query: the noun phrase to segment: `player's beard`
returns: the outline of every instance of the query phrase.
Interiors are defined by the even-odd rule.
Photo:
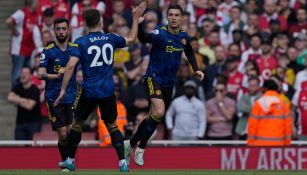
[[[62,43],[66,42],[68,35],[67,35],[63,37],[56,36],[56,39],[61,43]]]

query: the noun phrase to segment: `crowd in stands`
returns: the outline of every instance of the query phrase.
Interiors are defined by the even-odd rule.
[[[158,25],[164,25],[166,21],[165,13],[169,3],[177,3],[184,9],[182,27],[189,34],[199,68],[205,72],[205,79],[200,83],[193,75],[193,70],[183,54],[182,59],[173,93],[174,100],[167,111],[164,123],[160,124],[152,139],[178,139],[245,140],[247,135],[248,120],[255,101],[261,97],[263,83],[267,80],[273,80],[277,83],[279,95],[292,110],[293,125],[292,139],[307,139],[307,94],[307,65],[307,0],[147,0],[145,31],[150,32]],[[11,52],[13,65],[12,74],[12,90],[18,95],[25,86],[18,86],[19,83],[26,83],[28,69],[21,69],[26,66],[31,68],[33,87],[28,85],[36,94],[28,94],[30,99],[40,101],[41,118],[48,118],[43,96],[45,83],[37,78],[36,72],[39,62],[39,56],[42,49],[54,41],[53,22],[55,18],[64,17],[70,20],[71,34],[71,42],[87,33],[84,23],[83,16],[84,11],[93,8],[100,11],[103,22],[102,30],[124,36],[128,35],[132,24],[131,5],[139,4],[142,0],[37,0],[26,0],[25,7],[16,11],[6,21],[12,32]],[[136,130],[137,126],[147,115],[150,102],[143,85],[143,78],[150,58],[149,54],[151,46],[148,44],[138,43],[126,48],[115,50],[114,79],[118,96],[119,120],[121,130],[127,139]],[[93,115],[87,123],[86,130],[99,133],[97,138],[103,141],[102,146],[110,144],[108,135],[101,126],[97,112],[93,110]],[[21,125],[17,132],[25,132],[22,128],[25,122],[38,122],[37,117],[30,117],[22,120],[19,115],[16,123]],[[19,99],[11,96],[12,101],[25,110],[38,110],[35,106],[23,106]],[[77,75],[78,87],[82,82],[82,72],[78,71]],[[16,139],[21,138],[16,134]]]

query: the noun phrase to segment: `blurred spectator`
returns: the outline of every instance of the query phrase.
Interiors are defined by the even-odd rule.
[[[304,70],[304,66],[298,64],[297,61],[298,56],[298,52],[296,48],[292,46],[290,46],[287,51],[287,54],[289,58],[290,62],[288,65],[288,67],[293,69],[295,73],[296,74],[301,71]]]
[[[229,45],[228,50],[228,54],[227,54],[230,58],[231,56],[240,57],[241,55],[241,50],[239,45],[234,43],[233,43]]]
[[[97,9],[101,14],[102,16],[104,13],[106,8],[104,3],[102,1],[90,0],[81,0],[83,1],[74,4],[72,8],[71,15],[72,15],[71,18],[70,25],[72,29],[71,37],[73,41],[79,37],[84,35],[85,33],[85,26],[84,22],[83,15],[86,10],[93,9]]]
[[[307,57],[305,57],[305,69],[297,73],[295,82],[294,87],[295,90],[298,91],[300,90],[302,82],[307,81]]]
[[[199,53],[203,55],[208,57],[209,59],[209,64],[213,64],[216,60],[214,54],[214,48],[219,45],[220,45],[220,38],[219,31],[217,30],[212,30],[210,33],[208,38],[201,38],[198,42],[200,47],[199,48]]]
[[[48,45],[53,43],[54,41],[53,35],[52,35],[50,31],[43,31],[41,34],[43,47],[47,47]]]
[[[42,23],[40,27],[40,31],[42,32],[46,32],[46,31],[50,32],[50,33],[52,36],[52,40],[55,40],[54,29],[54,28],[53,24],[55,19],[55,15],[53,9],[54,8],[46,8],[48,9],[44,10],[43,15]]]
[[[299,140],[307,140],[307,98],[307,81],[303,81],[301,85],[301,90],[296,92],[292,100],[292,116],[295,122],[295,115],[297,111],[298,113],[298,118],[297,123],[298,127],[298,131],[294,128],[295,131],[294,136],[298,135]]]
[[[249,38],[251,37],[249,36],[255,35],[253,34],[259,33],[258,20],[259,18],[257,14],[253,13],[248,15],[247,25],[245,25],[244,30],[246,34],[245,33],[244,40],[247,44],[248,43],[250,42]]]
[[[218,6],[218,12],[221,13],[222,22],[222,26],[223,26],[229,23],[230,21],[230,16],[229,18],[231,9],[233,6],[237,6],[239,5],[237,1],[233,0],[226,0]]]
[[[20,80],[20,84],[14,87],[10,93],[9,91],[8,97],[8,101],[9,101],[17,105],[17,114],[15,134],[15,140],[32,140],[34,133],[39,131],[41,123],[40,102],[40,93],[38,88],[34,85],[32,83],[31,69],[27,67],[22,68]]]
[[[14,13],[8,18],[7,18],[6,22],[10,29],[12,33],[11,49],[10,53],[12,56],[12,87],[15,87],[18,83],[18,79],[21,73],[21,69],[25,66],[30,67],[30,58],[32,53],[35,48],[40,48],[42,44],[41,43],[41,38],[39,29],[37,25],[37,12],[36,14],[37,6],[37,0],[28,0],[24,8],[18,10]]]
[[[141,56],[141,50],[139,45],[138,44],[134,44],[129,47],[129,50],[131,57],[130,61],[124,63],[123,70],[124,68],[124,73],[126,77],[128,82],[128,86],[131,86],[134,82],[135,81],[140,81],[143,77],[143,73],[141,69],[143,67],[139,66],[142,64],[143,60],[143,59]]]
[[[282,77],[284,81],[288,83],[289,85],[293,86],[295,79],[295,73],[293,69],[289,67],[288,66],[290,62],[288,56],[285,54],[283,54],[278,57],[278,68],[277,68],[273,71],[273,75],[274,73],[276,74],[280,77]],[[284,72],[284,75],[281,74]]]
[[[190,15],[188,16],[189,18],[188,20],[192,23],[196,22],[195,15],[194,7],[193,6],[191,1],[189,0],[177,0],[174,2],[181,6],[182,9]]]
[[[81,69],[77,70],[76,76],[76,80],[78,92],[79,92],[80,89],[83,81],[83,74]]]
[[[251,36],[251,44],[250,48],[242,53],[241,60],[240,64],[238,68],[239,72],[244,73],[245,73],[245,65],[248,60],[255,60],[262,54],[261,47],[261,37],[260,35],[256,33]]]
[[[272,69],[273,71],[277,66],[277,61],[275,57],[271,54],[272,52],[271,45],[271,41],[267,39],[268,40],[263,40],[261,45],[261,49],[262,53],[256,60],[256,61],[258,65],[259,71],[259,75],[265,80],[269,79],[272,73]]]
[[[232,56],[232,57],[227,58],[226,63],[226,71],[224,72],[227,77],[228,77],[227,84],[227,91],[232,98],[236,99],[237,96],[239,91],[242,86],[243,78],[244,75],[242,74],[238,71],[239,57]]]
[[[211,94],[212,97],[213,89],[212,91],[213,85],[213,83],[219,74],[221,74],[226,70],[226,66],[225,64],[226,60],[225,49],[222,47],[224,46],[219,46],[215,47],[215,53],[216,61],[215,63],[208,66],[205,70],[205,76],[206,74],[204,81],[203,81],[206,97],[208,100]]]
[[[193,140],[202,139],[204,135],[206,126],[206,116],[204,104],[200,100],[195,97],[197,89],[197,84],[193,80],[189,80],[184,83],[184,95],[181,96],[172,101],[166,113],[166,119],[165,117],[168,133],[172,135],[168,139],[177,140]]]
[[[288,31],[289,35],[293,37],[294,34],[295,36],[295,33],[299,33],[304,31],[302,30],[307,30],[307,12],[306,8],[299,8],[296,12],[297,23],[292,23],[290,26]]]
[[[290,0],[279,0],[278,3],[277,11],[280,13],[278,14],[285,18],[288,23],[288,24],[295,23],[297,19],[296,16],[295,10],[293,10],[290,6]]]
[[[229,44],[234,42],[233,38],[233,34],[232,32],[236,30],[243,30],[245,26],[245,23],[240,19],[241,13],[241,8],[238,6],[232,6],[230,10],[230,22],[226,24],[223,28],[223,30],[222,35],[226,35],[224,36],[222,41],[223,45],[229,45]]]
[[[187,61],[183,60],[182,61],[179,68],[179,72],[175,82],[175,85],[173,91],[173,98],[176,98],[180,96],[184,95],[185,90],[184,85],[185,82],[189,80],[194,80],[197,85],[195,96],[200,99],[200,100],[205,101],[205,98],[204,91],[199,81],[194,78],[191,74],[189,65]]]
[[[70,8],[67,2],[66,2],[62,0],[39,0],[38,17],[38,21],[40,26],[43,20],[43,14],[45,10],[49,8],[49,9],[53,9],[55,17],[56,18],[65,18],[69,20],[70,20],[71,15]]]
[[[274,37],[272,45],[274,50],[273,56],[274,55],[275,57],[279,57],[281,54],[285,54],[287,51],[289,43],[289,39],[286,33],[279,33],[275,38],[273,34],[270,36]]]
[[[33,85],[35,85],[40,91],[40,107],[41,115],[43,120],[48,122],[49,123],[47,107],[46,108],[45,98],[45,94],[44,96],[45,90],[46,82],[39,79],[38,74],[38,70],[40,62],[40,53],[34,57],[34,67],[32,71],[32,81]]]
[[[257,0],[246,0],[245,10],[247,13],[248,14],[255,14],[253,13],[259,14],[259,5]]]
[[[136,115],[141,112],[145,112],[149,110],[149,99],[145,90],[144,85],[143,79],[138,80],[140,81],[135,81],[132,85],[127,88],[127,94],[129,94],[129,96],[127,98],[127,103],[128,121],[134,122],[135,120]],[[141,67],[142,75],[145,75],[149,60],[143,60],[142,64],[140,65]]]
[[[280,24],[281,29],[282,31],[286,31],[287,29],[287,22],[284,17],[279,15],[277,11],[277,7],[276,2],[275,0],[264,0],[263,8],[264,10],[263,14],[259,16],[259,28],[261,31],[270,33],[269,24],[271,20],[278,20]]]
[[[293,88],[283,81],[283,76],[281,79],[280,77],[276,75],[273,75],[269,78],[272,80],[277,84],[278,88],[277,90],[279,94],[281,99],[283,99],[283,100],[286,104],[290,106],[291,104],[291,100],[293,96],[295,91],[294,90]]]
[[[292,124],[292,119],[290,115],[290,106],[285,103],[280,97],[278,93],[278,85],[272,80],[265,81],[263,86],[264,90],[264,94],[256,101],[252,108],[251,114],[248,120],[248,138],[247,142],[249,146],[288,146],[291,144]]]
[[[236,105],[235,101],[228,97],[226,97],[227,92],[226,87],[226,83],[221,81],[216,83],[215,90],[215,97],[206,102],[206,104],[208,127],[207,136],[208,140],[232,140],[233,121],[233,117],[235,113],[236,109]]]
[[[306,49],[307,51],[307,34],[306,36],[307,31],[303,33],[298,33],[295,35],[294,36],[294,45],[296,48],[298,52],[298,55],[302,54]]]
[[[258,77],[256,76],[251,76],[248,80],[248,93],[245,93],[239,100],[237,104],[237,116],[239,117],[238,122],[235,129],[236,139],[244,140],[246,139],[247,131],[247,125],[248,117],[250,116],[250,112],[252,108],[253,105],[258,98],[260,98],[261,94],[260,87],[260,81]]]

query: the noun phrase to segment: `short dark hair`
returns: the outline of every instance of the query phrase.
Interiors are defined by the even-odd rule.
[[[58,18],[54,20],[54,28],[57,24],[62,23],[66,23],[68,26],[69,28],[69,21],[65,18]]]
[[[279,87],[278,86],[274,80],[268,79],[270,80],[266,80],[263,85],[263,87],[265,90],[269,90],[278,91]]]
[[[170,9],[178,9],[180,11],[181,15],[183,14],[183,10],[180,5],[176,4],[170,4],[167,10],[167,15]]]
[[[54,16],[54,10],[51,6],[51,8],[48,8],[43,11],[43,16],[46,17],[50,17]]]
[[[252,34],[250,37],[250,39],[255,38],[253,37],[258,37],[262,42],[262,38],[260,34],[258,33],[254,33],[256,34]]]
[[[90,28],[92,28],[98,25],[101,19],[101,16],[99,11],[95,9],[91,9],[86,11],[85,11],[84,15],[84,19],[86,23],[86,25]]]

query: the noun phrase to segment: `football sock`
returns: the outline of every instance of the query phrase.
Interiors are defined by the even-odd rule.
[[[143,131],[141,137],[140,142],[138,146],[140,148],[145,149],[147,143],[150,138],[156,129],[158,124],[162,121],[161,120],[158,116],[151,114],[153,115],[150,115],[146,120],[145,118],[146,122],[145,120],[146,127],[143,128]]]
[[[133,135],[130,139],[130,144],[132,148],[134,148],[136,144],[140,141],[143,131],[146,126],[146,117],[139,125],[136,133],[134,134]]]
[[[123,137],[116,124],[114,125],[106,124],[106,126],[109,132],[111,139],[112,144],[115,149],[119,160],[125,159],[124,150]]]
[[[68,141],[66,137],[60,137],[58,141],[58,148],[63,162],[68,156]]]
[[[73,129],[71,129],[70,133],[69,131],[68,140],[69,145],[68,150],[69,150],[68,152],[68,156],[71,158],[75,158],[76,150],[77,152],[78,144],[80,143],[81,139],[81,132],[76,131]]]

